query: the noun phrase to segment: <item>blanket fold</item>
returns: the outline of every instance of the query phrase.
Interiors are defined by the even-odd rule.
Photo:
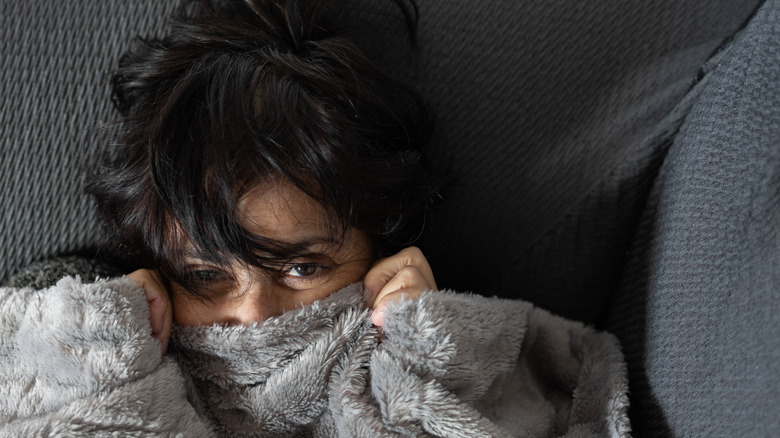
[[[169,357],[162,357],[159,343],[152,337],[147,303],[143,292],[128,279],[123,278],[87,284],[77,278],[65,277],[52,288],[37,290],[26,288],[0,288],[0,437],[40,436],[82,437],[113,433],[125,436],[169,436],[178,432],[188,436],[208,436],[211,426],[201,420],[187,400],[183,378],[176,363]]]
[[[381,335],[371,324],[360,285],[351,285],[322,300],[250,326],[175,327],[169,355],[160,358],[159,345],[151,336],[144,293],[125,278],[87,284],[68,277],[49,290],[0,288],[0,339],[0,435],[81,436],[116,433],[133,436],[265,436],[358,437],[425,436],[469,437],[552,436],[629,436],[624,364],[615,338],[535,308],[529,303],[442,291],[388,305]]]
[[[429,292],[416,299],[389,304],[381,338],[370,325],[359,285],[352,285],[321,301],[249,327],[179,327],[173,336],[180,362],[200,390],[206,411],[226,434],[234,436],[330,436],[353,437],[426,436],[469,437],[628,435],[625,370],[615,338],[552,315],[526,303],[451,292]]]

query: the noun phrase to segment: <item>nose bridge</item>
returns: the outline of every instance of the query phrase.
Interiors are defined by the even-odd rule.
[[[271,277],[268,273],[262,271],[256,272],[246,271],[237,276],[237,297],[233,313],[233,317],[231,323],[246,325],[264,320],[270,317],[280,315],[284,310],[283,304],[280,299],[277,288]]]

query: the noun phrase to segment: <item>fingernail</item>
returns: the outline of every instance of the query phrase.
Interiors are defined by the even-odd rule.
[[[383,326],[384,322],[385,314],[384,309],[380,309],[382,310],[376,310],[372,312],[371,317],[372,324],[377,327],[379,327]]]

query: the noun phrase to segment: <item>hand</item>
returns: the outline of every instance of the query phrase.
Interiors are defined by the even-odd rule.
[[[171,334],[172,320],[172,307],[169,295],[158,275],[155,271],[145,269],[140,269],[126,276],[128,277],[144,290],[149,305],[150,315],[150,320],[153,337],[161,343],[162,353],[166,353]]]
[[[379,328],[384,324],[384,311],[388,302],[419,297],[424,291],[437,289],[433,274],[429,265],[422,252],[417,247],[409,247],[394,255],[377,261],[369,270],[364,279],[364,288],[366,292],[368,306],[374,310],[371,317],[372,323]]]

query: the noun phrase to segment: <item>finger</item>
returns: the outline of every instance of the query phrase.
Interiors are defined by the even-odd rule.
[[[412,266],[407,266],[397,273],[379,292],[373,302],[370,303],[370,307],[374,309],[371,316],[371,320],[374,325],[378,327],[383,327],[385,316],[385,309],[388,303],[404,299],[410,299],[421,296],[425,290],[433,290],[428,281],[416,267]]]
[[[376,308],[377,304],[385,299],[386,296],[397,291],[410,290],[414,289],[422,291],[423,290],[433,289],[429,282],[416,266],[406,266],[396,273],[394,277],[389,280],[376,295],[373,301],[369,304],[371,308]]]
[[[173,308],[170,298],[166,292],[166,308],[163,326],[160,333],[161,337],[161,342],[162,352],[164,355],[167,351],[168,344],[171,337],[173,316],[172,312]]]
[[[150,270],[142,269],[127,275],[128,277],[141,287],[144,291],[149,306],[150,316],[150,321],[153,333],[157,334],[161,332],[164,325],[164,320],[166,313],[166,305],[165,298],[166,294],[162,286],[155,275]]]
[[[150,323],[152,330],[152,335],[161,342],[163,353],[167,350],[168,341],[171,333],[172,319],[172,308],[168,294],[161,281],[157,273],[153,271],[142,269],[129,274],[128,277],[141,287],[144,291],[149,306],[150,316]]]
[[[415,247],[409,247],[390,257],[382,259],[375,263],[366,275],[364,281],[364,285],[368,298],[367,302],[373,302],[381,289],[400,271],[407,266],[415,266],[426,280],[432,289],[437,289],[434,277],[429,264],[421,251]]]
[[[376,302],[375,309],[371,315],[371,321],[374,326],[381,327],[384,325],[385,317],[385,311],[387,304],[392,302],[416,298],[423,294],[425,290],[417,288],[408,288],[390,292],[386,294]]]
[[[172,306],[166,290],[162,287],[160,283],[156,283],[160,286],[155,293],[155,297],[149,301],[150,311],[150,320],[153,315],[158,315],[156,324],[152,325],[153,336],[160,341],[162,349],[162,354],[166,353],[169,340],[171,336],[172,324]]]

